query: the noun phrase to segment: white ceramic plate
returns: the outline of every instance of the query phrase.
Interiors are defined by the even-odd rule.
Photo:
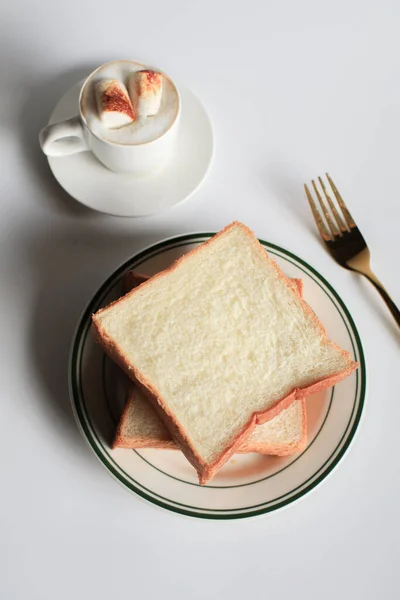
[[[111,449],[110,444],[124,403],[127,383],[124,376],[95,343],[90,332],[91,314],[122,294],[121,279],[126,270],[134,268],[151,275],[167,267],[175,260],[212,236],[208,233],[181,236],[163,241],[141,252],[127,261],[110,276],[95,295],[81,318],[72,347],[70,365],[70,389],[74,412],[82,434],[107,470],[125,486],[156,505],[182,514],[209,519],[227,519],[244,518],[270,512],[285,506],[305,495],[322,481],[338,463],[348,448],[358,426],[363,408],[366,384],[365,365],[361,342],[353,321],[345,305],[329,283],[309,265],[291,253],[267,242],[261,242],[288,276],[300,278],[304,281],[304,297],[324,324],[330,337],[350,353],[362,365],[351,376],[330,390],[309,397],[307,401],[308,433],[308,446],[301,454],[286,458],[270,457],[255,454],[235,455],[208,485],[200,487],[194,470],[180,452],[146,449],[137,450]]]
[[[113,215],[127,217],[149,216],[168,209],[186,200],[196,191],[203,181],[211,165],[214,153],[214,137],[211,121],[203,105],[193,92],[183,86],[179,86],[182,104],[181,122],[174,155],[171,160],[163,170],[147,176],[137,177],[123,173],[114,173],[102,165],[91,152],[87,151],[64,157],[48,157],[49,164],[54,176],[62,187],[75,199],[91,209]],[[49,124],[75,116],[78,112],[79,93],[84,79],[73,86],[59,101],[50,117]]]

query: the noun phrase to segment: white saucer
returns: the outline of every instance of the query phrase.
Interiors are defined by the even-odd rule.
[[[214,152],[214,138],[212,124],[206,110],[194,93],[184,87],[180,86],[182,106],[181,123],[175,153],[170,162],[162,171],[143,177],[137,177],[126,174],[117,174],[107,169],[88,151],[65,157],[48,157],[50,167],[59,184],[75,199],[91,209],[113,215],[131,217],[149,216],[170,208],[188,199],[202,183],[210,167]],[[75,85],[61,98],[51,115],[49,123],[61,121],[78,114],[78,99],[83,80]]]

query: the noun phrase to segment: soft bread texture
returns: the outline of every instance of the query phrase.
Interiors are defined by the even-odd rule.
[[[152,406],[133,383],[129,389],[127,401],[119,423],[112,448],[130,448],[180,449]],[[255,452],[269,455],[286,456],[299,452],[305,448],[307,442],[306,429],[306,415],[305,398],[294,402],[273,419],[262,425],[257,426],[253,432],[237,451],[239,453]]]
[[[176,442],[172,439],[167,429],[151,405],[143,396],[133,383],[129,389],[127,401],[118,426],[112,448],[145,448],[178,449]],[[273,419],[262,425],[257,426],[254,431],[239,449],[237,453],[246,453],[253,452],[283,456],[289,455],[299,452],[305,448],[307,442],[306,425],[306,412],[305,399],[293,401],[294,402]],[[124,282],[125,290],[129,291],[148,280],[149,276],[132,271],[128,271],[125,275]],[[303,287],[301,279],[291,279],[297,290],[301,296]]]
[[[298,295],[289,280],[269,257],[252,232],[242,223],[233,223],[211,239],[177,261],[170,267],[93,316],[93,332],[106,351],[142,389],[157,410],[172,436],[198,471],[200,483],[206,483],[250,435],[256,426],[271,419],[297,399],[335,384],[351,373],[358,366],[347,353],[327,339],[326,332],[310,308]]]
[[[152,278],[150,276],[133,270],[129,270],[124,273],[123,282],[124,292],[127,293],[131,291],[143,283],[147,281]],[[303,283],[302,279],[296,278],[287,279],[296,293],[297,292],[301,297],[303,294]]]

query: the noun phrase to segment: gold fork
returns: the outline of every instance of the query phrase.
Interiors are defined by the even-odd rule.
[[[325,202],[314,180],[312,180],[312,185],[326,221],[327,227],[316,205],[307,185],[303,185],[320,234],[326,246],[333,257],[341,266],[359,273],[363,275],[373,284],[380,294],[388,307],[396,322],[400,327],[400,312],[388,293],[382,284],[372,271],[370,265],[370,252],[362,235],[330,176],[326,174],[330,187],[337,202],[339,211],[336,207],[322,179],[318,177],[319,184],[327,202]]]

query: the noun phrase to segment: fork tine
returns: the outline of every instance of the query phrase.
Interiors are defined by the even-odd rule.
[[[326,176],[328,180],[337,201],[341,209],[345,219],[349,228],[356,227],[356,225],[340,194],[331,178],[327,172]]]
[[[327,221],[333,237],[335,237],[341,235],[338,229],[333,221],[318,189],[314,180],[312,180],[312,184],[318,199],[320,205],[326,220]]]
[[[329,233],[325,225],[317,208],[310,192],[306,183],[304,186],[305,192],[311,208],[314,218],[321,236],[325,241],[331,241],[332,237]]]
[[[318,177],[318,180],[324,193],[326,199],[332,212],[338,226],[341,232],[343,233],[348,231],[346,226],[338,212],[329,194],[321,177]]]

